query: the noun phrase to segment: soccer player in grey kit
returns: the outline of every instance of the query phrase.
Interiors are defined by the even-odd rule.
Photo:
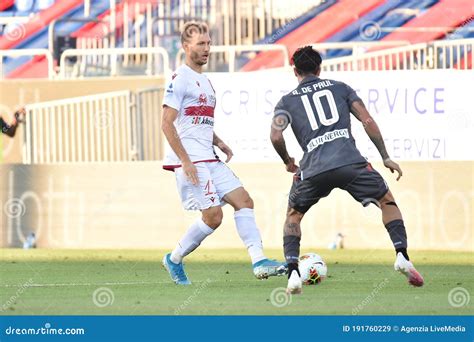
[[[287,292],[294,294],[301,293],[302,283],[298,267],[301,235],[300,223],[306,212],[322,198],[327,196],[335,187],[345,190],[363,205],[375,204],[382,210],[382,220],[392,240],[396,253],[395,270],[405,275],[412,286],[422,286],[424,281],[422,277],[409,260],[407,249],[407,236],[401,213],[390,190],[382,177],[360,153],[356,147],[350,128],[350,112],[361,122],[367,134],[378,150],[383,160],[384,166],[398,173],[397,182],[403,174],[398,164],[391,160],[386,150],[383,138],[377,125],[354,90],[342,82],[319,78],[322,59],[319,53],[308,45],[297,50],[292,57],[295,75],[300,83],[293,91],[282,97],[276,106],[271,131],[271,142],[284,163],[287,171],[295,174],[289,198],[289,204],[284,229],[284,252],[288,267],[288,283]],[[299,167],[295,164],[295,160],[287,152],[283,132],[290,125],[304,154]]]

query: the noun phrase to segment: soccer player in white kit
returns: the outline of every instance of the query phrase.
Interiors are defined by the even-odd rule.
[[[260,233],[256,224],[253,208],[253,201],[236,176],[215,154],[214,145],[227,155],[226,164],[233,156],[232,150],[214,133],[214,111],[216,103],[215,92],[208,78],[202,74],[202,66],[207,63],[210,50],[210,38],[207,25],[201,22],[187,22],[183,30],[181,40],[186,58],[185,63],[176,70],[169,85],[164,93],[162,129],[172,150],[165,158],[163,168],[174,171],[178,189],[185,210],[200,210],[203,216],[192,224],[172,252],[164,256],[163,264],[176,284],[183,285],[191,284],[184,270],[182,260],[199,246],[204,239],[220,226],[223,216],[221,205],[228,202],[235,210],[234,217],[238,233],[247,248],[252,261],[254,275],[259,279],[286,273],[286,265],[266,258],[264,254]]]

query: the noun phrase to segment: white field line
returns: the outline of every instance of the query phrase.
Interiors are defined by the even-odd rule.
[[[27,288],[32,287],[52,287],[87,286],[113,286],[118,285],[116,286],[131,285],[147,285],[170,284],[174,284],[171,280],[167,281],[147,282],[116,282],[94,283],[56,283],[34,284],[27,284],[29,285],[21,284],[0,284],[0,287],[6,288],[23,287]],[[195,282],[198,283],[200,282]]]

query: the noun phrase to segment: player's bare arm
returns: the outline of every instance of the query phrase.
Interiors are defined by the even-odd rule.
[[[363,102],[358,100],[351,103],[351,112],[358,120],[362,122],[364,128],[367,134],[378,150],[383,160],[384,166],[390,169],[391,172],[397,171],[398,174],[397,181],[400,179],[403,173],[399,165],[395,161],[391,160],[386,149],[383,137],[377,124],[366,108]]]
[[[276,124],[272,125],[270,137],[272,144],[276,151],[279,155],[284,163],[287,171],[293,173],[297,172],[298,167],[295,163],[295,159],[289,156],[286,146],[285,140],[283,134],[283,132],[286,127],[282,127],[279,123],[279,121],[287,119],[281,116],[277,116],[273,119]]]
[[[228,163],[231,159],[233,157],[233,153],[230,147],[226,144],[217,136],[215,132],[213,134],[213,145],[217,146],[227,157],[225,162]]]
[[[184,173],[192,184],[198,184],[197,170],[195,166],[191,161],[181,142],[181,141],[174,125],[174,121],[176,120],[178,114],[177,110],[168,106],[163,106],[162,130],[169,144],[172,149],[176,154],[181,161]]]

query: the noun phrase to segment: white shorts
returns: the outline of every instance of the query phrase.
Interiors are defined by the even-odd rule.
[[[175,173],[179,195],[180,195],[184,209],[189,210],[203,210],[214,206],[225,205],[223,197],[230,192],[242,186],[240,181],[225,163],[219,161],[215,162],[202,162],[195,164],[199,181],[199,185],[193,185],[186,177],[181,167],[175,169]]]

